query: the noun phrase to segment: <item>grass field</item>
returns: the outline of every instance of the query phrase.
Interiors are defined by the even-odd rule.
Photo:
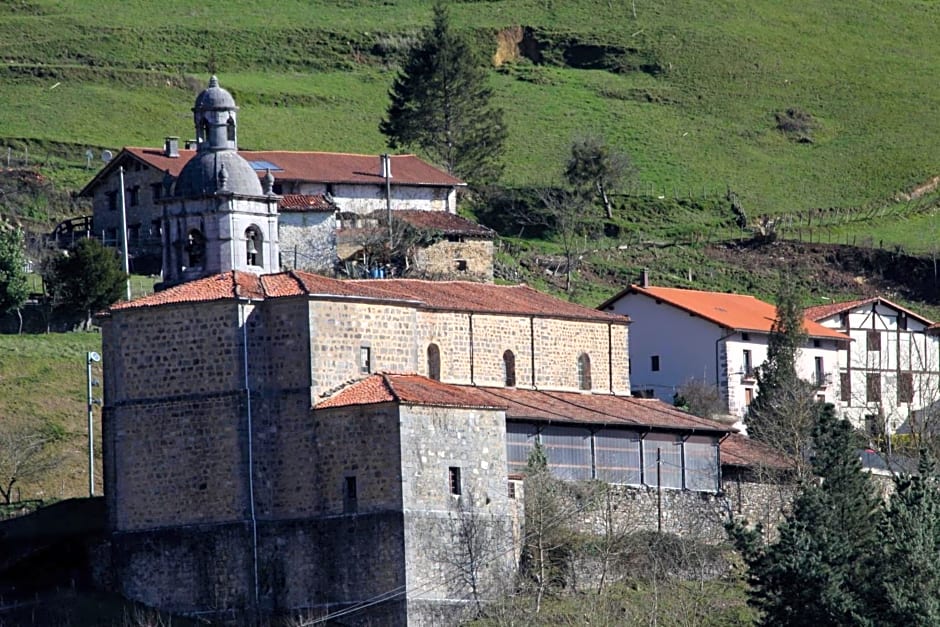
[[[577,134],[599,132],[632,155],[639,167],[639,188],[689,191],[734,188],[750,215],[882,202],[938,173],[939,95],[933,62],[940,53],[940,5],[923,1],[745,2],[501,0],[452,4],[453,19],[493,53],[498,30],[520,25],[532,28],[545,62],[515,61],[491,73],[497,100],[506,111],[510,135],[505,181],[516,184],[558,179],[568,142]],[[65,161],[46,158],[66,186],[80,185],[85,150],[159,144],[165,135],[189,136],[191,98],[213,64],[242,107],[240,134],[245,147],[380,152],[386,143],[377,130],[400,51],[429,18],[431,3],[417,0],[362,2],[282,2],[274,10],[266,3],[238,0],[211,9],[178,0],[163,3],[47,0],[25,0],[0,6],[0,146],[32,142],[37,153],[60,155]],[[794,106],[809,112],[817,122],[812,144],[793,141],[775,129],[774,114]],[[576,53],[582,45],[606,47],[615,67],[589,70]],[[649,59],[656,70],[635,71],[630,59]]]
[[[38,482],[31,481],[18,484],[19,496],[24,499],[64,498],[88,495],[87,459],[86,366],[86,352],[101,350],[101,336],[97,332],[35,335],[0,335],[0,419],[5,423],[26,423],[36,426],[50,424],[64,431],[66,437],[57,445],[63,460],[57,469]],[[100,452],[100,410],[95,408],[96,450]],[[101,490],[100,454],[97,458],[97,493]],[[95,364],[92,377],[100,379],[100,368]],[[93,393],[100,399],[102,388],[96,387]]]

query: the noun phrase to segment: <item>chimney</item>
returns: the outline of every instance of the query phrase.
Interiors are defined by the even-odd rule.
[[[644,288],[649,288],[649,273],[648,268],[643,268],[640,279],[640,286]]]
[[[168,157],[175,158],[179,157],[179,138],[177,137],[169,136],[165,138],[164,152],[164,156]]]
[[[384,154],[380,156],[380,175],[384,178],[392,179],[391,164],[391,158],[389,154]]]
[[[195,149],[197,146],[197,140],[193,139],[190,139],[185,141],[185,149],[190,150]]]

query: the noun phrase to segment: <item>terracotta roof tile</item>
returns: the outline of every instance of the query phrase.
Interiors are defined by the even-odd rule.
[[[126,301],[113,304],[108,310],[112,311],[159,306],[176,303],[207,302],[235,298],[237,285],[239,293],[243,290],[248,294],[257,294],[261,286],[249,276],[243,273],[225,273],[182,284],[130,301]]]
[[[258,151],[240,150],[239,154],[250,162],[268,162],[278,167],[271,171],[276,180],[302,181],[341,184],[384,184],[379,155],[298,151]],[[392,170],[391,185],[465,187],[464,182],[425,162],[415,155],[392,155]],[[179,157],[166,157],[162,148],[125,147],[111,163],[100,171],[81,191],[80,195],[89,195],[99,180],[126,158],[130,156],[162,171],[169,170],[173,176],[178,176],[185,165],[195,154],[194,150],[179,150]],[[258,168],[259,178],[265,176],[266,170]]]
[[[749,468],[762,467],[780,469],[786,469],[792,467],[791,463],[781,454],[764,444],[740,434],[732,434],[721,442],[721,455],[722,465],[736,466]]]
[[[317,404],[316,409],[393,401],[407,404],[472,408],[505,409],[506,418],[599,425],[615,425],[719,433],[728,433],[731,428],[719,422],[696,417],[655,399],[643,399],[605,394],[467,386],[442,383],[422,376],[383,373],[371,376],[341,391],[329,399]]]
[[[213,276],[178,285],[145,297],[112,305],[111,311],[186,302],[205,302],[240,296],[258,299],[306,295],[313,297],[343,297],[408,302],[420,309],[499,314],[545,316],[625,324],[629,320],[624,316],[607,313],[558,299],[523,285],[502,286],[464,281],[428,281],[407,279],[339,280],[301,271],[258,276],[251,273],[237,272]]]
[[[870,298],[820,305],[807,308],[804,313],[807,318],[816,321],[820,321],[831,316],[852,310],[858,307],[873,303],[879,303],[891,308],[905,313],[909,316],[921,321],[929,327],[934,324],[932,321],[908,309],[881,297],[870,297]]]
[[[394,210],[392,218],[401,220],[419,229],[438,231],[446,235],[459,235],[491,238],[495,237],[495,232],[489,228],[457,215],[442,211],[402,210]]]
[[[393,401],[397,400],[383,376],[376,374],[368,377],[342,390],[332,397],[320,403],[317,407],[321,408],[340,407],[356,405],[370,405]]]
[[[599,308],[606,308],[625,294],[631,293],[640,294],[666,303],[699,316],[723,327],[735,330],[769,333],[776,317],[776,306],[748,295],[662,287],[643,287],[632,285],[621,293],[602,304]],[[805,330],[810,337],[832,339],[848,342],[850,338],[844,334],[823,326],[813,320],[805,319]]]
[[[278,204],[280,211],[289,212],[334,212],[338,207],[323,194],[312,195],[292,194],[285,194],[281,198]]]
[[[809,307],[804,310],[805,317],[811,320],[818,321],[828,317],[867,303],[874,302],[877,298],[868,298],[838,303],[831,303]]]

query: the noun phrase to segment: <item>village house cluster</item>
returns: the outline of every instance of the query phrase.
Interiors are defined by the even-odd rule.
[[[105,489],[115,584],[126,596],[166,610],[222,617],[239,610],[315,610],[343,618],[344,623],[437,625],[470,602],[466,582],[454,573],[462,520],[481,520],[492,542],[479,574],[480,590],[492,597],[517,563],[524,526],[525,464],[536,441],[543,445],[551,471],[562,479],[604,481],[617,487],[618,512],[665,531],[717,538],[729,514],[751,514],[777,486],[763,484],[754,469],[780,460],[735,432],[730,422],[697,417],[672,407],[672,394],[685,379],[702,378],[717,385],[730,414],[741,419],[756,391],[753,373],[763,360],[775,308],[750,297],[636,285],[594,309],[559,300],[527,287],[492,285],[492,234],[454,216],[454,191],[463,184],[411,156],[388,158],[316,153],[239,152],[235,101],[214,77],[193,106],[196,139],[191,149],[125,149],[84,190],[95,202],[94,226],[112,240],[122,167],[132,225],[157,239],[131,238],[141,256],[159,253],[165,289],[143,298],[115,305],[100,317],[103,332]],[[936,378],[937,346],[931,323],[880,298],[808,311],[808,345],[801,355],[801,372],[817,384],[819,399],[836,403],[857,422],[875,414],[891,428],[902,427],[935,398],[925,391]],[[482,280],[336,279],[309,272],[295,257],[333,263],[343,229],[385,209],[442,234],[442,269]],[[656,500],[665,498],[666,514],[656,517]]]

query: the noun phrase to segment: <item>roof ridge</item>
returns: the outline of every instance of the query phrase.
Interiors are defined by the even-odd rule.
[[[394,402],[399,403],[403,401],[400,396],[394,388],[390,380],[390,374],[384,371],[380,371],[382,372],[376,373],[381,379],[386,389],[393,398]]]

